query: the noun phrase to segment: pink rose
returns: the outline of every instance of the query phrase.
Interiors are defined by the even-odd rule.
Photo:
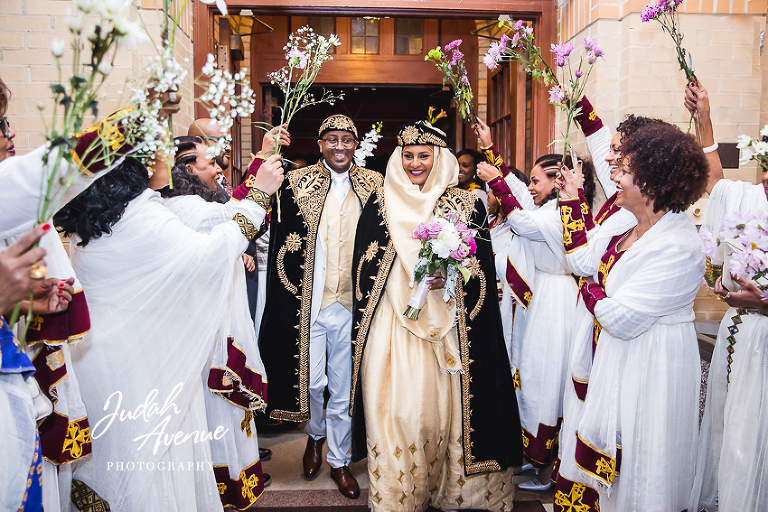
[[[415,239],[422,240],[427,238],[426,226],[425,223],[420,223],[414,231],[413,234],[413,238]]]
[[[450,252],[450,257],[457,261],[463,260],[468,254],[467,247],[462,243],[454,250]]]
[[[463,242],[467,244],[474,238],[472,231],[463,224],[458,224],[457,227],[459,233]]]
[[[468,242],[469,248],[469,255],[474,255],[476,252],[477,247],[474,239],[472,239]]]
[[[441,223],[437,221],[432,221],[425,224],[425,230],[426,238],[436,238],[441,232],[443,227]]]

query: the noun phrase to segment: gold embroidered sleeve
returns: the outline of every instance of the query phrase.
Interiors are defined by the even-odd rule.
[[[238,213],[232,218],[238,225],[243,235],[250,241],[256,238],[258,230],[255,226],[250,220],[240,213]]]
[[[263,207],[266,212],[270,214],[270,195],[256,188],[251,188],[245,198],[246,200],[250,200]]]

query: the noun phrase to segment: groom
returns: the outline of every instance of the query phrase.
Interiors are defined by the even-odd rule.
[[[353,284],[351,264],[357,222],[363,207],[372,191],[383,185],[383,177],[378,173],[355,165],[353,159],[358,143],[358,132],[352,120],[344,115],[332,115],[320,125],[318,145],[322,156],[317,164],[288,172],[273,205],[269,255],[266,304],[259,337],[260,352],[269,378],[268,412],[273,419],[307,423],[305,429],[308,436],[303,462],[305,476],[316,477],[322,463],[322,447],[327,438],[329,450],[327,460],[331,467],[331,475],[342,494],[353,499],[359,497],[359,485],[349,469],[351,458],[351,418],[349,412],[351,381],[351,343]],[[327,385],[330,396],[324,413],[324,391]]]

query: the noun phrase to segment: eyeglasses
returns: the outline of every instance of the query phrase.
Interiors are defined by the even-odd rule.
[[[331,148],[338,147],[339,143],[341,143],[341,147],[348,149],[353,147],[356,139],[350,138],[345,138],[341,139],[333,138],[325,138],[327,139],[322,139],[330,149]]]
[[[10,138],[10,123],[7,117],[3,117],[0,121],[0,131],[4,137],[9,138]]]

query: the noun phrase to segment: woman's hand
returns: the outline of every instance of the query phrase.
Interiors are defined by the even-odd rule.
[[[476,172],[477,176],[485,182],[487,182],[501,175],[498,169],[486,162],[480,162],[477,164],[477,168]]]
[[[33,291],[32,313],[38,315],[44,315],[62,312],[66,310],[71,302],[74,291],[74,276],[66,280],[54,278],[50,278],[40,281]],[[23,305],[23,309],[29,310],[29,304],[26,300]]]
[[[244,263],[245,269],[249,272],[254,272],[256,268],[255,261],[253,257],[247,254],[243,254],[242,257]]]
[[[442,269],[438,268],[433,274],[429,274],[428,277],[434,278],[427,281],[430,289],[434,290],[435,289],[439,289],[444,288],[445,284],[445,279],[442,274]]]
[[[44,263],[43,258],[47,251],[40,247],[31,247],[50,229],[51,225],[47,223],[38,227],[23,237],[15,244],[0,252],[0,314],[9,314],[16,303],[29,296],[44,276]],[[36,269],[43,271],[39,277],[31,275]]]
[[[280,187],[284,178],[283,169],[280,155],[273,154],[261,165],[255,177],[253,187],[266,193],[271,195],[275,193]]]
[[[288,123],[284,123],[282,127],[278,126],[274,127],[265,134],[262,141],[262,145],[261,154],[265,156],[265,158],[275,153],[276,148],[275,139],[279,129],[280,131],[280,146],[289,146],[291,142],[290,139],[290,135],[287,131]]]
[[[583,163],[579,160],[574,171],[565,166],[562,166],[561,171],[562,181],[560,198],[567,199],[579,198],[578,189],[582,187],[584,179],[583,177],[582,170]]]
[[[721,297],[730,307],[744,307],[755,308],[768,313],[768,303],[762,300],[762,293],[753,283],[732,276],[732,279],[742,288],[738,291],[729,291],[724,288],[722,284],[722,276],[717,279],[714,289],[715,294]]]
[[[697,110],[701,116],[709,118],[710,114],[710,104],[708,94],[706,90],[700,82],[697,84],[691,83],[686,87],[685,94],[684,105],[692,115]]]
[[[481,143],[481,147],[484,148],[490,147],[493,143],[491,136],[491,131],[489,127],[481,120],[477,118],[477,123],[473,125],[473,127]]]

